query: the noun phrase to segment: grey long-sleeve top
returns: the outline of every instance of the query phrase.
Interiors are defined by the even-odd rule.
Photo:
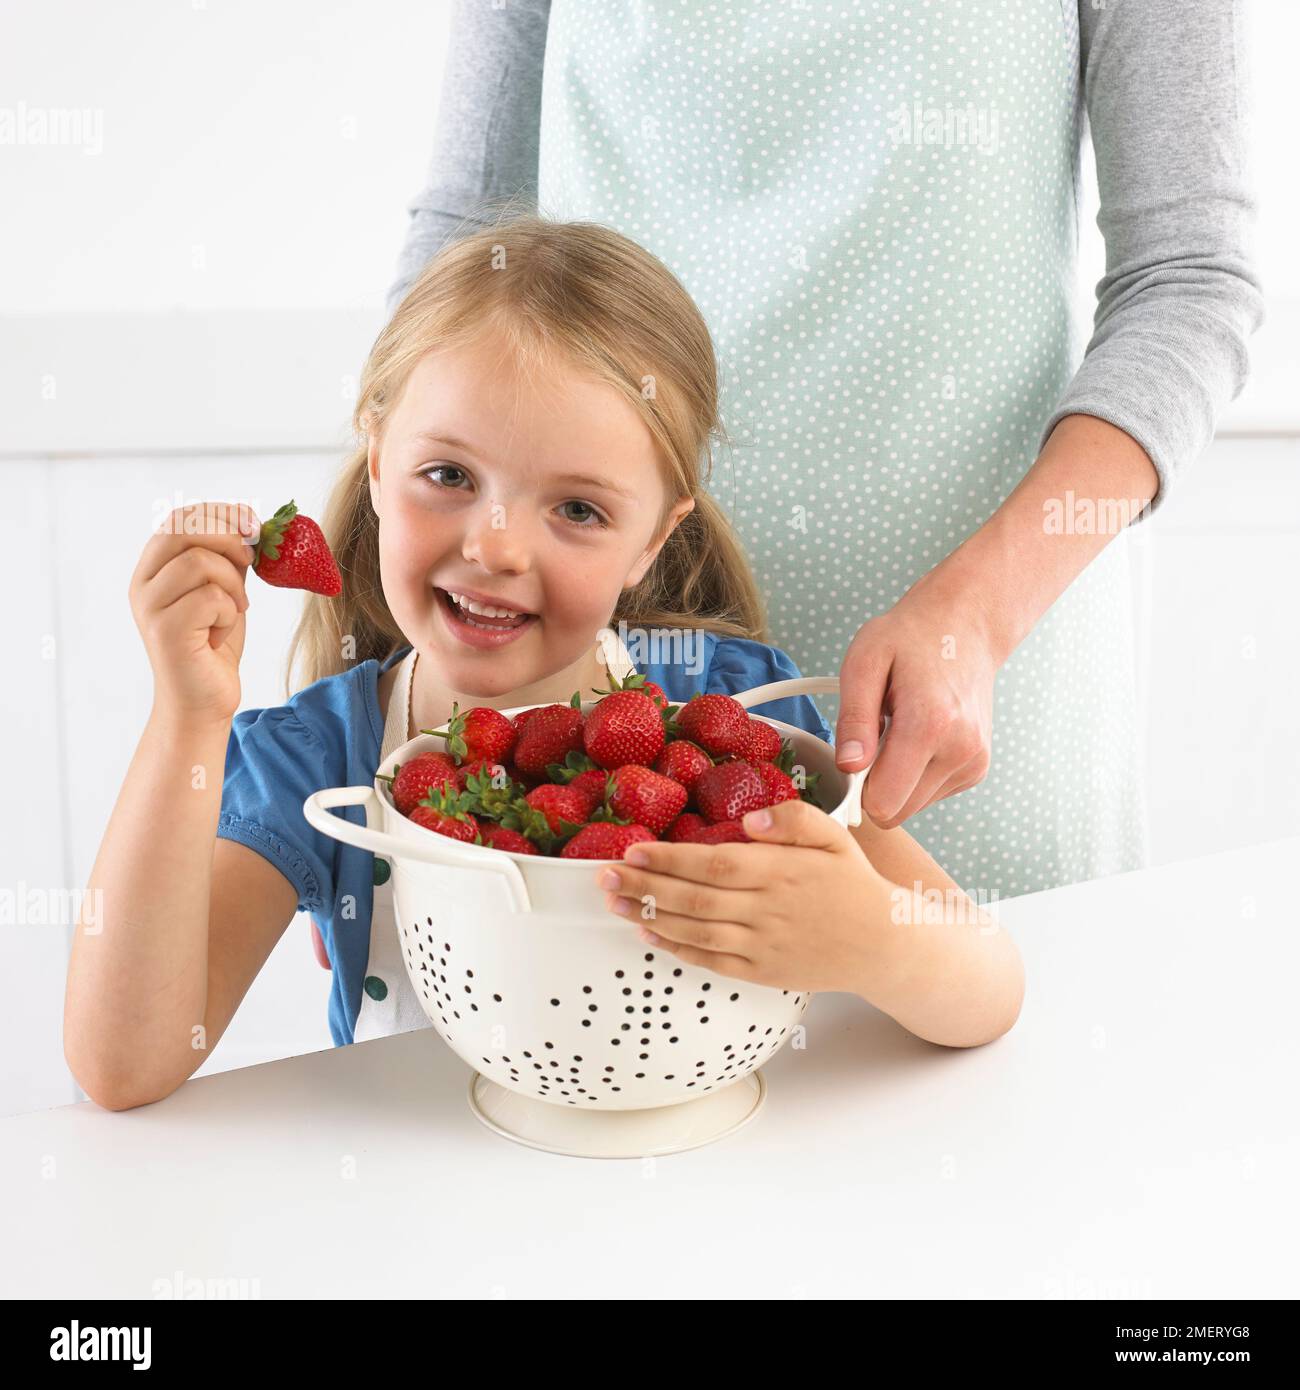
[[[1062,417],[1080,412],[1107,420],[1133,437],[1151,458],[1160,483],[1145,520],[1164,502],[1177,477],[1209,444],[1219,412],[1238,395],[1248,375],[1248,339],[1264,320],[1263,301],[1250,239],[1257,210],[1247,154],[1248,87],[1241,0],[1116,0],[1094,8],[1094,0],[1061,0],[1077,6],[1080,38],[1079,98],[1085,105],[1095,153],[1106,271],[1098,286],[1094,330],[1081,364],[1042,430],[1040,448]],[[427,261],[456,233],[475,228],[474,210],[487,200],[536,191],[542,78],[550,0],[515,0],[500,9],[485,0],[454,0],[434,150],[425,187],[409,206],[410,223],[388,304],[390,314]]]

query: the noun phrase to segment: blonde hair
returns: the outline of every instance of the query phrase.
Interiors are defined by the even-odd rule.
[[[636,409],[653,437],[664,469],[666,501],[653,536],[661,535],[673,504],[690,495],[695,506],[679,521],[640,582],[622,591],[610,621],[640,628],[701,628],[767,642],[764,603],[739,540],[705,484],[713,469],[712,439],[730,443],[719,417],[717,367],[708,327],[686,289],[661,261],[623,235],[597,223],[553,220],[507,209],[487,226],[447,243],[416,279],[370,350],[352,419],[359,442],[342,467],[319,521],[343,575],[343,591],[334,599],[309,594],[288,651],[284,685],[288,696],[296,660],[306,685],[371,658],[382,662],[408,643],[384,600],[380,576],[378,519],[370,501],[367,434],[381,432],[415,365],[425,354],[473,341],[486,329],[497,329],[523,369],[567,365],[613,387]]]

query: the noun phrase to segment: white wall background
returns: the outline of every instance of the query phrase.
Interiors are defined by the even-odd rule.
[[[9,543],[0,562],[9,660],[0,693],[11,792],[0,809],[0,889],[83,885],[151,702],[150,672],[126,603],[127,580],[160,508],[203,498],[243,497],[264,512],[292,493],[307,510],[320,503],[339,458],[357,373],[380,322],[411,198],[426,172],[445,42],[445,5],[394,0],[271,3],[52,0],[7,12],[0,56],[0,107],[98,111],[100,141],[80,146],[0,145],[0,471]],[[1296,558],[1300,541],[1300,291],[1291,96],[1300,14],[1285,0],[1258,0],[1252,10],[1260,266],[1269,296],[1269,321],[1252,342],[1253,382],[1224,417],[1219,437],[1139,543],[1135,601],[1143,624],[1154,863],[1187,858],[1300,831]],[[61,1059],[67,928],[0,926],[0,968],[11,989],[0,1022],[0,1114],[80,1099]],[[330,976],[313,962],[305,919],[287,931],[204,1071],[222,1070],[331,1045],[324,1015]],[[245,705],[279,704],[282,652],[297,612],[294,597],[267,590],[258,601],[243,665]],[[1080,295],[1089,304],[1104,265],[1088,151]]]

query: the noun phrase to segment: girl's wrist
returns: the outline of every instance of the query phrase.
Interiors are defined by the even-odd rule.
[[[220,740],[223,745],[229,736],[234,717],[174,709],[154,703],[145,728],[170,744],[186,747],[201,746]]]

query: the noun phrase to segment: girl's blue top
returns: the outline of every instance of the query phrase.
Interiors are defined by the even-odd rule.
[[[407,654],[409,646],[394,653],[383,665],[373,659],[311,684],[281,706],[240,711],[233,720],[226,757],[218,836],[246,845],[274,864],[297,890],[299,910],[315,917],[333,968],[328,1018],[335,1046],[353,1042],[369,953],[375,855],[321,834],[304,818],[303,803],[310,794],[327,787],[372,785],[380,762],[384,723],[377,692],[378,675]],[[736,693],[801,674],[785,651],[753,640],[698,632],[699,645],[690,662],[641,662],[629,648],[636,670],[660,685],[671,703],[682,704],[696,693]],[[833,742],[833,731],[808,695],[775,699],[759,707],[765,714]],[[364,808],[355,806],[330,812],[365,826]]]

